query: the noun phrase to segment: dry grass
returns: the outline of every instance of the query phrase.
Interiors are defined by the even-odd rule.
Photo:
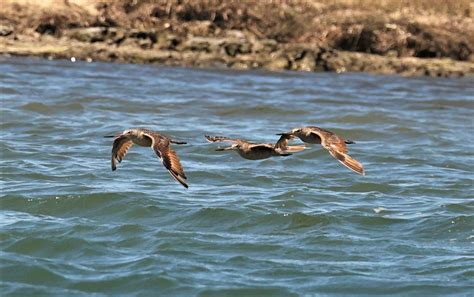
[[[231,29],[248,31],[261,38],[271,38],[283,43],[296,42],[307,42],[338,49],[372,53],[384,55],[390,53],[400,56],[435,57],[449,57],[465,61],[474,50],[474,24],[471,17],[473,5],[469,0],[322,0],[269,0],[259,1],[243,0],[239,1],[207,0],[182,1],[176,0],[157,1],[145,0],[121,0],[120,4],[130,20],[140,20],[142,25],[154,27],[161,22],[170,22],[178,30],[186,28],[186,24],[198,21],[207,21],[212,24],[210,34],[218,35],[222,31]]]
[[[4,0],[6,4],[0,10],[0,20],[12,24],[20,30],[35,30],[40,33],[61,36],[62,30],[77,27],[100,26],[113,26],[145,30],[167,27],[176,34],[184,36],[192,31],[196,23],[210,23],[204,35],[218,36],[229,30],[239,30],[251,33],[260,39],[271,38],[281,43],[302,42],[339,49],[372,53],[383,55],[390,53],[400,56],[443,57],[465,60],[474,52],[474,24],[472,16],[474,3],[468,0],[273,0],[80,0]]]
[[[335,1],[326,0],[324,1],[308,1],[311,2],[323,2],[328,5],[333,5],[337,6],[339,5],[346,8],[361,9],[373,9],[383,11],[390,13],[394,12],[409,11],[420,14],[442,14],[460,16],[466,16],[466,14],[470,14],[473,8],[471,0],[391,0],[333,0]]]

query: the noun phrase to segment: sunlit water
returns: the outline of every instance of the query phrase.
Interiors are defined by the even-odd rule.
[[[474,158],[474,81],[468,78],[455,79],[409,78],[355,74],[245,72],[112,64],[3,58],[0,62],[1,125],[1,295],[100,295],[120,294],[145,296],[164,295],[237,296],[370,295],[472,295],[474,288]],[[341,165],[316,144],[294,156],[255,161],[243,160],[234,152],[216,152],[217,144],[205,142],[205,134],[239,137],[258,142],[274,142],[279,137],[274,134],[302,125],[318,125],[357,142],[350,146],[350,154],[365,165],[367,176],[359,176]],[[181,159],[190,185],[188,191],[172,180],[150,148],[133,147],[115,173],[110,170],[111,140],[102,137],[131,127],[148,127],[189,143],[174,147]]]

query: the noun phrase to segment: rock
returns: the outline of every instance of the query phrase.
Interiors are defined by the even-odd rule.
[[[90,27],[88,28],[84,28],[72,29],[64,34],[68,37],[83,42],[93,43],[98,42],[107,42],[110,44],[121,44],[126,37],[126,33],[125,30],[117,28],[99,27]]]
[[[224,44],[224,47],[226,54],[232,57],[235,57],[239,51],[240,45],[239,43],[227,43],[229,44]]]
[[[245,40],[246,38],[245,34],[242,31],[238,30],[229,30],[225,32],[225,36],[228,38],[234,39]]]
[[[256,39],[252,41],[253,46],[252,47],[254,52],[257,53],[270,53],[275,52],[278,48],[278,44],[275,40],[271,39],[256,40]]]
[[[35,31],[41,34],[43,34],[56,35],[59,31],[59,29],[57,25],[53,23],[41,23],[36,27]]]
[[[293,61],[301,60],[306,54],[306,53],[311,50],[303,46],[297,46],[299,45],[295,46],[291,46],[285,49],[285,53],[290,61],[295,62]]]
[[[407,47],[412,50],[413,56],[421,58],[436,58],[447,57],[456,60],[463,61],[467,61],[468,57],[474,50],[473,39],[465,32],[453,32],[448,34],[445,28],[440,28],[417,24],[411,24],[407,26],[407,30],[410,32],[411,36],[407,38]]]
[[[238,54],[246,54],[251,53],[252,49],[252,45],[249,43],[245,41],[224,41],[222,45],[227,55],[234,57]]]
[[[312,52],[309,52],[301,59],[297,61],[293,64],[293,70],[302,71],[314,71],[316,67],[316,62],[315,57]]]
[[[82,28],[69,30],[69,32],[67,35],[71,38],[75,39],[79,41],[92,43],[95,42],[101,42],[106,40],[108,29],[107,27],[90,27],[88,28]]]
[[[359,24],[354,24],[340,31],[339,37],[335,41],[336,48],[341,50],[363,52],[384,55],[390,52],[394,52],[398,55],[403,55],[407,47],[407,39],[411,35],[396,24],[390,23],[376,23],[369,25]]]
[[[474,63],[474,53],[472,54],[470,54],[467,59],[467,62]]]
[[[187,25],[188,33],[194,36],[209,36],[211,31],[212,31],[213,26],[212,22],[208,21],[195,21],[193,22],[189,22]]]
[[[157,43],[157,47],[161,49],[174,50],[181,42],[181,41],[176,35],[169,33],[163,33],[165,34],[158,35]]]
[[[109,43],[112,44],[119,44],[123,42],[126,38],[126,33],[123,29],[115,28],[107,28],[107,34],[106,38]]]
[[[291,70],[306,71],[313,71],[316,67],[316,53],[318,50],[314,48],[307,44],[302,44],[298,45],[290,45],[285,49],[285,53],[289,60],[291,65]]]
[[[158,38],[157,33],[155,30],[148,30],[150,31],[142,30],[131,30],[128,35],[129,38],[139,39],[143,39],[145,40],[147,39],[151,41],[151,43],[156,43]]]
[[[141,39],[139,40],[138,41],[138,45],[141,47],[139,48],[146,49],[151,49],[153,46],[153,42],[149,39]]]
[[[183,49],[186,50],[201,52],[208,52],[206,53],[214,52],[218,52],[220,47],[220,45],[223,41],[219,38],[212,38],[196,37],[192,37],[185,41],[183,45]]]
[[[0,36],[5,37],[3,36],[7,36],[13,33],[13,28],[11,26],[5,25],[0,24]]]
[[[348,71],[347,70],[346,66],[348,63],[348,58],[347,56],[343,54],[339,54],[336,52],[325,52],[321,57],[321,58],[324,62],[324,67],[325,71],[333,71],[339,73]]]
[[[244,63],[239,61],[239,62],[230,63],[228,66],[234,69],[241,70],[246,70],[252,68],[246,63]]]
[[[315,62],[316,64],[314,70],[315,71],[331,71],[328,64],[328,60],[332,58],[334,56],[338,54],[333,50],[329,50],[325,48],[319,48],[317,54],[315,58]]]
[[[273,55],[271,56],[269,61],[262,66],[266,69],[274,71],[277,70],[282,70],[289,69],[290,67],[290,62],[286,56],[280,53],[281,54]]]

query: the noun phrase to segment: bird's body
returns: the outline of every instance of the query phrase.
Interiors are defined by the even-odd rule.
[[[150,130],[144,129],[128,129],[115,137],[112,149],[112,159],[111,163],[113,172],[116,168],[117,164],[121,162],[130,148],[134,144],[146,147],[151,147],[161,161],[172,177],[185,187],[188,187],[186,180],[187,178],[181,165],[178,157],[174,151],[170,147],[170,143],[181,144],[186,144],[182,142],[175,141],[166,136]]]
[[[259,160],[277,156],[287,156],[291,155],[290,152],[297,152],[302,150],[306,147],[302,146],[291,146],[286,150],[282,150],[276,147],[272,144],[257,144],[248,142],[244,140],[238,139],[234,139],[225,137],[217,136],[212,137],[210,136],[205,136],[208,141],[213,142],[231,142],[233,143],[230,147],[217,149],[219,151],[232,150],[236,150],[239,155],[244,158],[250,160]]]
[[[249,160],[259,160],[269,158],[275,156],[288,156],[289,154],[278,152],[274,150],[273,145],[269,144],[253,144],[246,142],[241,141],[237,150],[236,148],[238,154],[242,157]]]
[[[348,168],[362,175],[366,175],[362,164],[348,155],[347,144],[351,144],[355,142],[346,140],[332,132],[315,126],[308,126],[306,127],[292,129],[290,132],[280,134],[282,135],[276,146],[283,149],[289,139],[296,137],[300,138],[304,143],[321,144],[335,158],[342,164]]]
[[[151,135],[150,131],[143,130],[143,133],[137,134],[131,134],[126,137],[134,143],[132,144],[134,144],[145,147],[151,147],[152,143],[153,143],[153,139],[148,136],[144,136],[146,132],[146,135]],[[162,136],[156,133],[155,134],[155,135],[159,135],[160,137]]]

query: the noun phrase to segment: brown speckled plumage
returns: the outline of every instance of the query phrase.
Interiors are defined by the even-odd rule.
[[[144,129],[129,129],[115,137],[112,149],[112,171],[116,170],[117,163],[121,162],[132,145],[135,144],[140,146],[151,147],[161,161],[172,177],[185,187],[188,188],[186,181],[187,178],[185,174],[179,159],[175,151],[170,148],[170,143],[181,144],[186,144],[182,142],[175,141],[166,136],[150,130]]]
[[[217,149],[218,151],[231,150],[236,150],[239,155],[244,158],[250,160],[259,160],[268,158],[276,156],[287,156],[292,155],[289,153],[297,152],[303,150],[306,146],[287,146],[283,149],[272,144],[257,144],[248,142],[240,139],[236,139],[219,136],[205,136],[208,141],[213,142],[232,142],[233,144],[229,147]]]
[[[335,158],[342,164],[348,168],[361,175],[366,175],[362,164],[348,155],[347,144],[355,143],[354,142],[346,140],[332,132],[315,126],[307,126],[309,127],[296,128],[286,133],[282,133],[280,139],[275,146],[279,147],[286,146],[288,142],[291,138],[297,137],[306,143],[321,144]]]

